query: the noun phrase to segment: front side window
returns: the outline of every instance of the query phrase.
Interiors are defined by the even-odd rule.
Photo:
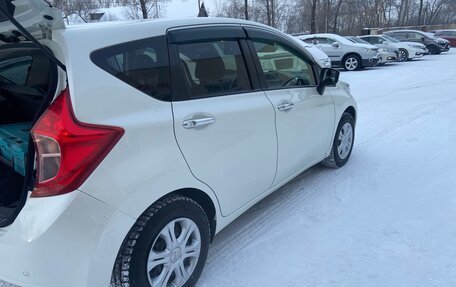
[[[185,80],[190,93],[190,98],[194,99],[210,97],[228,94],[245,92],[252,89],[245,62],[240,47],[239,42],[235,40],[216,40],[204,42],[183,44],[178,45],[179,56]]]
[[[168,58],[167,46],[165,37],[157,37],[153,38],[130,42],[98,50],[92,53],[91,58],[94,63],[101,68],[124,82],[149,95],[157,99],[169,101],[171,96],[170,77],[170,72]]]
[[[315,85],[315,80],[311,64],[306,61],[304,57],[293,50],[279,43],[266,40],[254,40],[253,43],[266,81],[267,87],[272,89],[301,86],[311,86]]]

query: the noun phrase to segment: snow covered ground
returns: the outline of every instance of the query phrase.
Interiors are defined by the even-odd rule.
[[[218,235],[211,247],[207,264],[198,287],[346,287],[360,286],[379,287],[434,287],[456,286],[456,48],[447,53],[426,57],[410,62],[393,64],[357,72],[342,72],[341,79],[351,84],[352,92],[359,104],[356,144],[351,159],[343,169],[332,170],[317,166],[309,170],[255,206]],[[4,287],[13,285],[0,284]]]
[[[317,166],[309,170],[261,202],[219,234],[211,248],[207,264],[200,281],[199,287],[237,287],[242,286],[281,287],[354,286],[403,287],[456,286],[456,48],[449,53],[425,57],[421,59],[357,72],[342,72],[341,79],[350,83],[352,91],[359,104],[356,144],[350,161],[343,169],[331,170]]]

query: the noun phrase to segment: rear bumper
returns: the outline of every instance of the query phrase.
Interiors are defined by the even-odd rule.
[[[0,230],[0,278],[9,282],[22,286],[109,286],[112,269],[119,248],[127,231],[134,223],[133,219],[105,204],[79,191],[76,191],[66,195],[46,198],[30,198],[12,226]]]

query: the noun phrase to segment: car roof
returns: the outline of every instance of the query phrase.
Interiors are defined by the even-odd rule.
[[[214,25],[218,24],[251,25],[272,29],[271,27],[255,22],[240,19],[226,18],[198,17],[190,17],[192,18],[169,19],[145,19],[131,20],[107,22],[87,23],[66,26],[67,31],[97,30],[102,33],[105,30],[115,29],[127,27],[131,29],[139,29],[146,28],[150,29],[153,24],[155,29],[165,29],[165,31],[169,29],[197,25]]]
[[[89,52],[100,48],[137,40],[156,37],[166,35],[169,30],[173,29],[197,27],[209,27],[217,25],[239,26],[241,25],[252,26],[266,29],[272,32],[279,31],[266,25],[244,20],[224,18],[196,17],[194,18],[170,19],[156,19],[136,20],[108,22],[91,23],[87,24],[69,25],[66,29],[62,29],[53,31],[53,38],[59,45],[74,49]]]
[[[331,37],[338,36],[337,34],[327,33],[319,33],[315,34],[301,35],[298,35],[298,37],[303,38],[321,37]]]
[[[405,29],[403,30],[394,30],[383,32],[385,33],[400,32],[411,32],[426,33],[424,32],[419,30]]]

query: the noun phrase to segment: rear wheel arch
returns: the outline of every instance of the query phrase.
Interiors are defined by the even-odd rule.
[[[183,188],[172,192],[164,196],[160,199],[156,201],[158,201],[164,198],[174,195],[180,195],[191,199],[198,203],[204,210],[208,218],[210,225],[211,243],[214,238],[216,230],[217,224],[217,214],[215,205],[213,201],[209,195],[203,191],[195,188]]]

